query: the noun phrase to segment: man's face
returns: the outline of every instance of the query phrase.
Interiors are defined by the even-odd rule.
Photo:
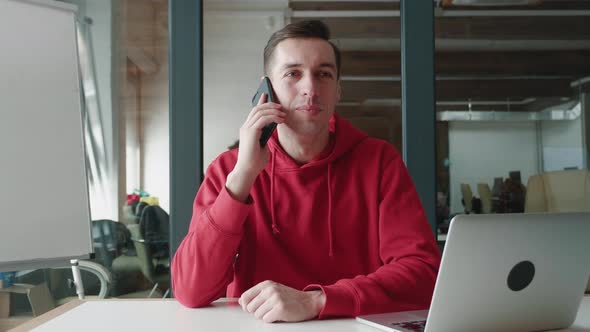
[[[313,135],[329,130],[329,121],[340,98],[340,85],[337,75],[336,62],[334,52],[330,44],[323,40],[315,38],[291,38],[280,42],[276,47],[271,62],[269,75],[276,95],[281,104],[287,111],[287,115],[284,125],[296,133],[302,135]]]

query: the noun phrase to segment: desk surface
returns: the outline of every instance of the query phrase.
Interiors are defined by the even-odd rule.
[[[174,300],[148,300],[126,300],[74,301],[53,310],[24,324],[13,331],[86,331],[90,332],[121,331],[242,331],[337,331],[375,332],[380,330],[358,323],[353,319],[317,320],[298,323],[283,323],[267,324],[254,318],[251,314],[243,312],[235,301],[220,299],[207,308],[191,309],[184,307]],[[590,331],[590,297],[586,296],[583,301],[574,325],[568,329],[560,331],[578,332]]]

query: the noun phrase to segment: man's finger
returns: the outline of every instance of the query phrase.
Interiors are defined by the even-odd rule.
[[[250,313],[254,313],[258,310],[263,306],[268,306],[269,302],[271,302],[269,298],[268,293],[263,290],[255,297],[255,298],[251,300],[249,304],[246,307],[246,311]],[[270,310],[270,308],[266,310],[266,311]]]
[[[283,111],[282,110],[282,105],[276,103],[268,102],[269,103],[258,104],[257,106],[253,107],[250,113],[249,113],[245,122],[246,123],[252,119],[252,117],[264,110],[269,109],[275,109]]]
[[[266,323],[272,323],[278,321],[285,320],[281,317],[282,313],[282,312],[277,306],[273,306],[272,309],[267,312],[262,318],[262,320]]]
[[[240,298],[240,303],[242,307],[243,310],[246,311],[246,307],[265,287],[268,283],[268,281],[263,281],[252,287],[243,293]]]
[[[265,315],[270,311],[273,309],[273,301],[270,299],[266,299],[266,301],[259,306],[254,313],[255,318],[260,319],[262,320]]]
[[[257,106],[259,106],[263,104],[267,101],[268,95],[266,93],[262,93],[259,100],[257,104]]]
[[[266,112],[262,113],[257,113],[251,120],[245,125],[250,128],[261,129],[266,125],[273,122],[278,123],[283,123],[286,117],[286,115],[282,113],[272,112]]]
[[[256,112],[245,122],[246,126],[251,126],[258,118],[262,116],[269,115],[286,116],[287,114],[280,109],[280,108],[268,106],[265,105],[266,107],[258,109],[258,111]]]
[[[259,106],[265,103],[267,99],[267,94],[265,93],[263,93],[261,94],[256,106]],[[256,107],[254,107],[248,115],[246,121],[247,122],[256,112]]]

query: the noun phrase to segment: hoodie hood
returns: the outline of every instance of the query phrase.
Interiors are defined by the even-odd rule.
[[[311,161],[305,164],[300,165],[284,151],[278,140],[278,134],[276,130],[268,141],[268,145],[270,152],[270,170],[266,169],[270,174],[270,189],[271,225],[273,233],[278,236],[280,233],[280,227],[276,215],[277,205],[275,199],[275,188],[276,172],[281,171],[296,172],[311,168],[325,168],[327,173],[328,211],[327,225],[328,233],[329,250],[328,255],[334,257],[333,246],[333,210],[332,180],[333,174],[333,163],[340,157],[355,147],[361,142],[369,136],[367,134],[353,127],[350,122],[342,118],[335,113],[330,120],[330,142],[326,151],[322,152],[320,158]]]
[[[353,148],[367,137],[368,135],[352,126],[350,122],[335,113],[330,120],[330,130],[332,150],[328,155],[320,159],[317,159],[303,165],[297,164],[284,150],[279,143],[277,130],[275,130],[268,143],[271,154],[271,158],[276,158],[275,162],[278,169],[287,169],[291,170],[295,169],[320,166],[332,162]]]

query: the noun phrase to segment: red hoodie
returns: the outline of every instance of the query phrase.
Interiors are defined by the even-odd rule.
[[[331,123],[332,148],[321,157],[304,165],[298,165],[279,145],[276,133],[269,141],[270,162],[257,178],[251,190],[248,204],[232,199],[225,187],[226,178],[237,162],[237,150],[225,152],[212,162],[196,197],[189,231],[179,247],[172,262],[172,280],[176,299],[188,307],[204,306],[223,296],[236,297],[261,281],[270,280],[301,290],[322,289],[326,296],[326,303],[318,318],[349,316],[394,311],[425,309],[429,306],[440,261],[440,254],[414,186],[400,156],[388,142],[372,138],[351,126],[349,122],[335,115]]]

